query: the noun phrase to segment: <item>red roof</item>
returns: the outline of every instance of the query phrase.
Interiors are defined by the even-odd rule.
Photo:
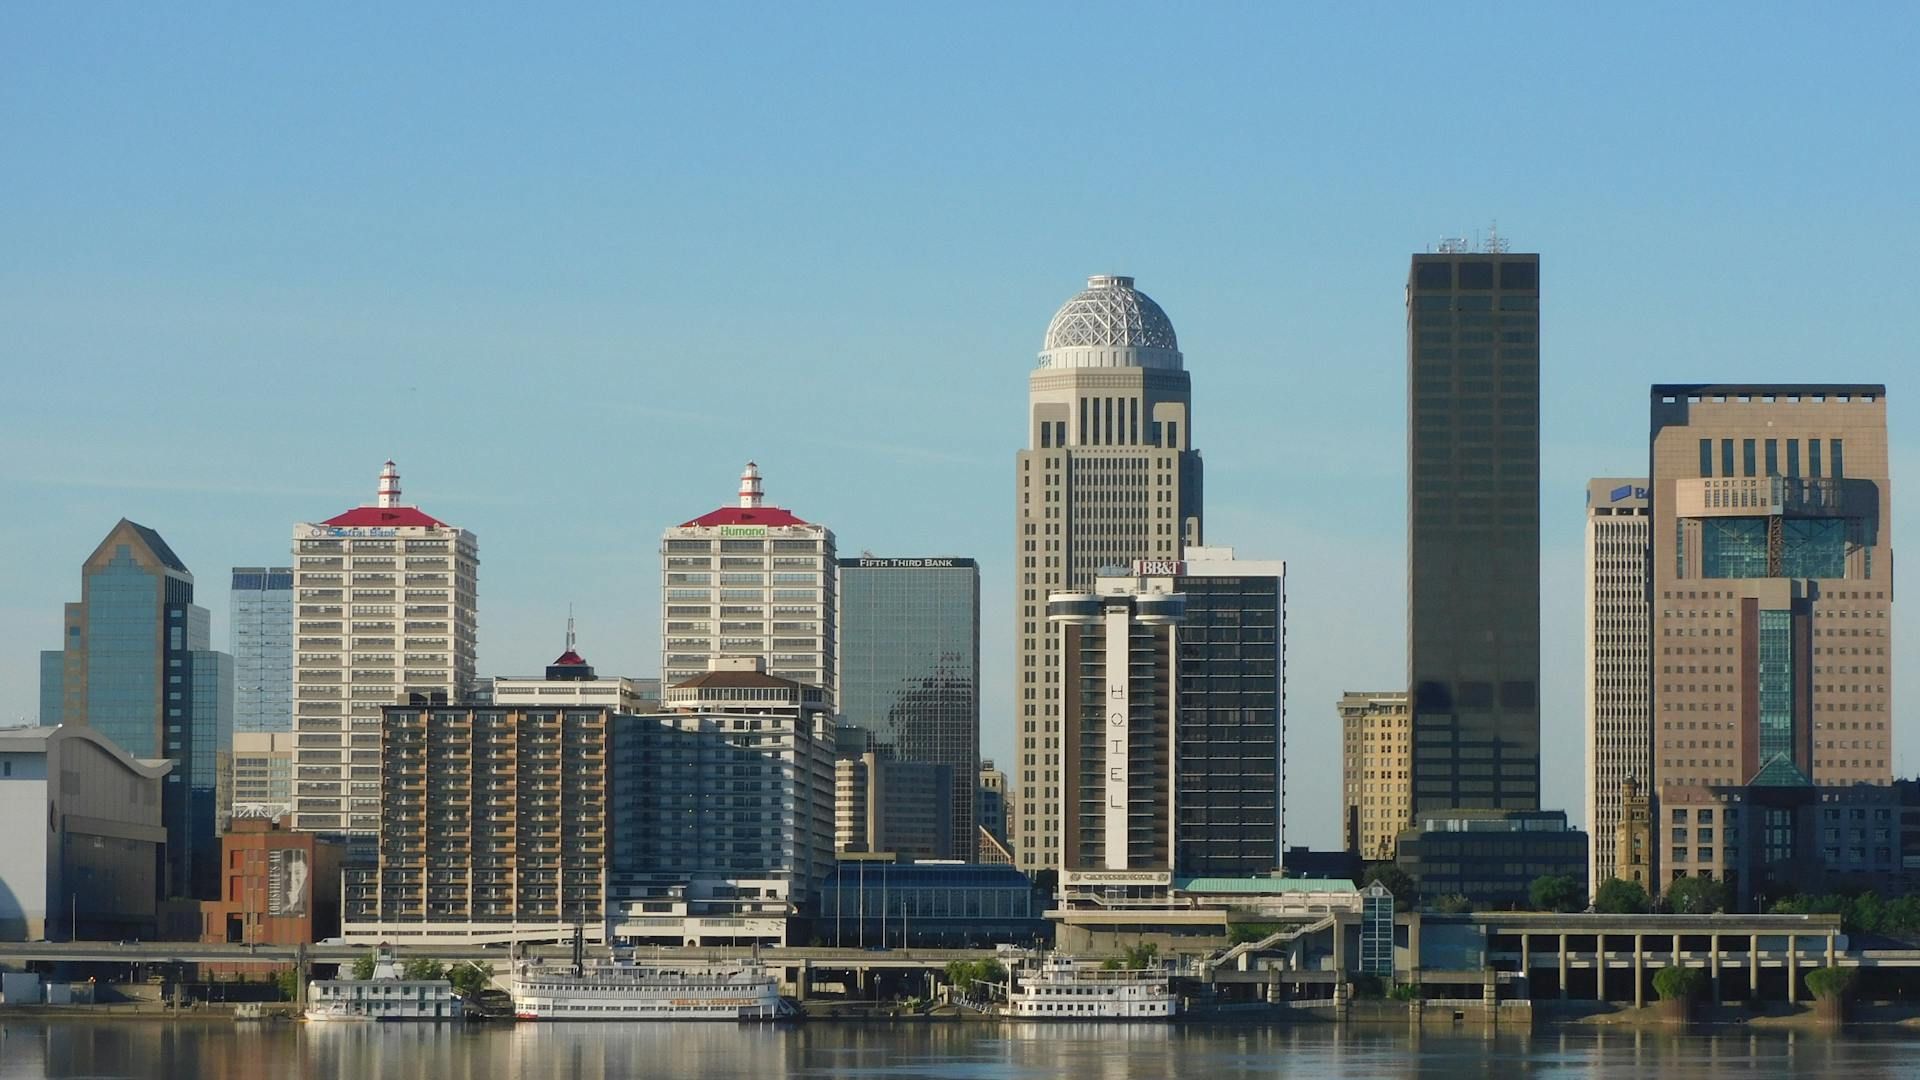
[[[586,661],[574,650],[570,648],[548,666],[586,666]]]
[[[728,525],[790,526],[809,524],[783,508],[764,506],[758,508],[724,507],[684,523],[681,527],[702,527]]]
[[[444,527],[445,523],[430,516],[415,507],[390,507],[364,506],[353,509],[322,522],[325,525],[341,527]]]

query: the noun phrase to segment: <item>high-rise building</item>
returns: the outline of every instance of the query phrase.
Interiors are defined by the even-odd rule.
[[[291,817],[293,810],[293,787],[294,735],[289,732],[236,732],[233,739],[231,784],[228,817],[234,820],[259,819],[271,821]]]
[[[1709,875],[1727,880],[1741,902],[1827,871],[1856,875],[1898,862],[1894,837],[1849,829],[1829,797],[1891,783],[1891,505],[1884,386],[1868,384],[1707,384],[1653,386],[1651,400],[1651,504],[1653,747],[1657,880]]]
[[[977,825],[1004,845],[1011,835],[1008,817],[1007,795],[1008,779],[1006,773],[996,767],[993,759],[981,759],[977,782],[975,808]]]
[[[344,932],[353,939],[386,941],[431,939],[482,942],[570,937],[578,925],[591,937],[602,936],[607,863],[607,757],[612,710],[604,707],[480,707],[469,705],[390,705],[385,707],[381,735],[381,801],[377,867],[347,869]]]
[[[1236,560],[1231,549],[1190,548],[1188,560],[1135,560],[1131,572],[1100,575],[1092,591],[1052,593],[1048,616],[1062,638],[1062,714],[1067,717],[1064,824],[1067,852],[1062,879],[1067,885],[1115,884],[1114,872],[1145,873],[1134,885],[1166,884],[1169,877],[1256,877],[1278,871],[1283,853],[1284,697],[1284,563]]]
[[[1413,801],[1416,812],[1456,807],[1535,809],[1540,803],[1539,604],[1539,256],[1510,253],[1497,241],[1483,254],[1453,250],[1413,256],[1407,288],[1409,413],[1408,470],[1409,687],[1414,713]]]
[[[974,834],[966,835],[969,846],[963,856],[957,845],[952,820],[952,766],[942,764],[906,761],[871,749],[857,756],[842,755],[835,761],[835,853],[891,853],[907,858],[967,861],[973,855]]]
[[[194,577],[157,532],[122,518],[82,565],[82,600],[65,606],[63,650],[42,655],[42,700],[58,699],[63,723],[89,726],[138,759],[167,759],[173,766],[165,784],[162,817],[167,830],[165,891],[170,897],[208,894],[217,886],[219,791],[224,756],[231,746],[234,696],[232,657],[209,650],[209,612],[194,603]]]
[[[297,737],[295,828],[370,842],[381,826],[380,744],[383,707],[413,699],[459,702],[476,680],[478,538],[402,502],[398,469],[390,460],[381,471],[376,501],[319,522],[295,526],[293,540],[295,591],[295,729]]]
[[[762,656],[770,673],[823,690],[830,708],[836,700],[835,551],[833,531],[765,503],[759,469],[750,461],[742,473],[738,505],[720,508],[665,531],[662,544],[662,684],[670,687],[705,674],[715,657]]]
[[[1588,481],[1585,544],[1585,731],[1586,741],[1585,820],[1592,839],[1587,881],[1594,892],[1616,875],[1614,838],[1621,822],[1623,785],[1630,779],[1642,785],[1651,783],[1651,619],[1648,600],[1649,505],[1646,478],[1602,478]]]
[[[759,656],[715,657],[708,672],[666,689],[665,712],[614,719],[611,738],[611,933],[620,940],[638,944],[783,944],[788,920],[807,902],[833,865],[835,832],[835,730],[824,690],[770,674]]]
[[[950,820],[950,846],[930,857],[972,857],[980,730],[979,661],[979,574],[975,561],[967,558],[860,558],[838,561],[839,710],[844,721],[867,731],[871,744],[890,752],[898,762],[947,766],[951,791],[945,816]]]
[[[1342,824],[1344,849],[1368,862],[1393,860],[1398,834],[1411,823],[1412,718],[1407,696],[1403,691],[1384,692],[1344,692],[1338,704],[1342,734]]]
[[[1037,366],[1029,377],[1028,447],[1016,454],[1016,737],[1012,798],[1019,825],[1016,840],[1020,866],[1028,872],[1063,866],[1068,856],[1059,809],[1067,794],[1063,762],[1059,637],[1046,623],[1050,593],[1092,589],[1098,571],[1139,559],[1179,559],[1186,545],[1201,543],[1202,461],[1193,443],[1190,382],[1171,322],[1157,303],[1133,287],[1133,278],[1101,275],[1057,311],[1048,327]]]
[[[232,570],[230,597],[230,639],[235,671],[235,732],[291,732],[293,725],[293,570],[289,567],[237,567]]]

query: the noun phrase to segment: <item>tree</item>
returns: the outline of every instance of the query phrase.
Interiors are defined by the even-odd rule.
[[[1649,908],[1649,899],[1645,889],[1640,883],[1613,878],[1602,884],[1595,897],[1594,907],[1597,912],[1607,914],[1645,914]]]
[[[1705,978],[1699,969],[1669,966],[1661,968],[1654,976],[1654,989],[1662,1000],[1678,1000],[1691,998],[1699,989]]]
[[[1127,948],[1124,955],[1124,967],[1131,969],[1144,969],[1151,966],[1157,956],[1157,944],[1150,942],[1143,942]]]
[[[354,960],[351,971],[353,979],[363,981],[372,979],[376,965],[376,956],[374,952],[369,953]]]
[[[1470,913],[1475,909],[1472,900],[1463,894],[1456,893],[1443,895],[1434,899],[1432,905],[1434,911],[1444,914],[1463,914]]]
[[[1394,862],[1381,862],[1370,865],[1363,874],[1361,888],[1377,880],[1393,894],[1400,905],[1411,905],[1418,900],[1418,888],[1413,878]]]
[[[296,998],[298,987],[298,974],[295,968],[290,967],[276,971],[273,976],[274,983],[283,1000],[291,1001]]]
[[[1008,971],[995,959],[984,959],[974,961],[951,961],[945,966],[948,980],[956,990],[963,995],[969,994],[978,983],[1005,983]]]
[[[491,964],[473,962],[469,961],[455,966],[447,975],[454,991],[464,998],[473,999],[490,986],[493,972]]]
[[[425,958],[416,957],[405,961],[402,967],[402,977],[410,981],[436,981],[446,977],[445,967],[441,962]]]
[[[1806,976],[1806,982],[1809,989],[1817,998],[1832,998],[1844,996],[1852,984],[1857,974],[1857,968],[1822,967],[1808,972]]]
[[[1700,915],[1725,911],[1729,904],[1729,891],[1725,883],[1709,878],[1691,876],[1677,879],[1670,883],[1663,898],[1669,910],[1675,914]]]
[[[1534,879],[1529,888],[1529,897],[1533,908],[1540,911],[1567,912],[1578,910],[1582,899],[1579,885],[1575,879],[1568,875],[1543,875]]]

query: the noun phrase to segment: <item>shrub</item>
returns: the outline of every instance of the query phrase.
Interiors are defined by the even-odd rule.
[[[1844,996],[1855,980],[1857,973],[1857,968],[1821,967],[1807,973],[1806,980],[1808,988],[1816,997],[1827,998]]]
[[[1656,974],[1653,981],[1656,992],[1662,1000],[1677,1000],[1690,998],[1696,994],[1704,981],[1704,976],[1699,969],[1679,967],[1663,967]]]
[[[1401,983],[1393,986],[1390,992],[1390,996],[1393,1000],[1406,1002],[1419,999],[1420,995],[1418,986],[1410,983]]]

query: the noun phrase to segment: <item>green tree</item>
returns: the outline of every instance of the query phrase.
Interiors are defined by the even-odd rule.
[[[353,979],[362,981],[369,980],[373,977],[377,961],[375,953],[371,952],[365,955],[355,959],[352,964],[351,973]]]
[[[1654,976],[1654,989],[1662,1000],[1676,1000],[1690,998],[1696,994],[1705,980],[1700,969],[1670,966],[1661,968]]]
[[[291,1001],[295,999],[298,989],[298,979],[297,970],[291,966],[274,972],[273,981],[280,995],[283,1000]]]
[[[1594,907],[1597,912],[1607,914],[1645,914],[1649,909],[1649,899],[1645,889],[1640,883],[1613,878],[1602,884],[1595,896]]]
[[[1806,982],[1809,989],[1816,997],[1827,998],[1844,996],[1853,983],[1858,971],[1853,968],[1823,967],[1807,972]]]
[[[493,971],[491,964],[470,962],[457,964],[447,975],[455,992],[465,998],[474,999],[491,984]]]
[[[1158,949],[1157,944],[1150,942],[1143,942],[1127,948],[1125,952],[1125,967],[1132,969],[1143,969],[1151,966],[1157,956]]]
[[[1360,883],[1362,888],[1377,880],[1394,894],[1396,901],[1401,905],[1409,906],[1417,902],[1419,895],[1414,879],[1394,862],[1378,862],[1367,867]]]
[[[1729,890],[1724,882],[1708,878],[1691,876],[1677,879],[1670,883],[1663,898],[1668,909],[1675,914],[1698,915],[1724,912],[1729,906]]]
[[[445,966],[439,961],[418,957],[406,960],[401,969],[402,977],[411,981],[433,981],[446,978]]]
[[[1463,914],[1470,913],[1475,909],[1472,900],[1463,894],[1456,893],[1439,896],[1432,901],[1432,907],[1434,911],[1445,914]]]
[[[1582,904],[1581,890],[1577,881],[1570,875],[1543,875],[1534,879],[1529,888],[1529,897],[1533,908],[1540,911],[1567,912],[1577,910]]]
[[[972,961],[952,961],[947,964],[946,971],[949,983],[962,995],[970,993],[978,983],[1004,983],[1007,977],[1007,970],[997,960],[984,959]]]

